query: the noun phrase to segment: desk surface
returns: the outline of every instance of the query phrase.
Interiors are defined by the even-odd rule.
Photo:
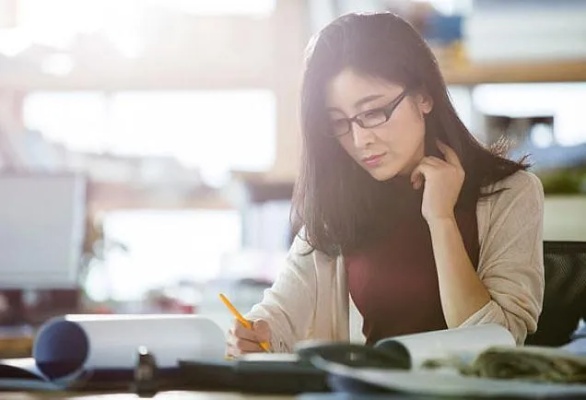
[[[136,395],[131,393],[116,393],[102,394],[80,393],[60,393],[50,392],[42,393],[20,392],[0,392],[0,398],[3,400],[101,400],[136,400],[140,398]],[[169,391],[159,393],[152,398],[160,400],[242,400],[270,399],[273,400],[289,400],[294,399],[294,396],[275,396],[273,395],[265,396],[245,395],[236,393],[200,392]]]

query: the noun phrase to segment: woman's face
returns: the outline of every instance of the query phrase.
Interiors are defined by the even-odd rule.
[[[424,155],[424,143],[425,129],[424,116],[432,110],[432,101],[426,96],[414,92],[404,91],[405,87],[380,79],[362,75],[351,69],[345,69],[331,80],[327,88],[326,105],[332,129],[341,145],[350,156],[376,180],[384,181],[399,175],[409,175]],[[356,116],[356,120],[351,123],[346,119]]]

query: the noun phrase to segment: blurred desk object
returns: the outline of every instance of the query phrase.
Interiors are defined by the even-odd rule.
[[[0,358],[13,358],[30,357],[32,353],[32,350],[34,335],[33,329],[27,325],[21,326],[0,327]]]
[[[22,294],[20,290],[0,290],[0,358],[11,358],[30,357],[32,353],[34,330],[24,317],[25,313],[25,307],[21,300]]]
[[[81,292],[77,289],[56,289],[54,290],[47,290],[31,291],[25,294],[23,290],[0,290],[0,358],[12,358],[31,357],[35,332],[42,323],[51,318],[60,315],[81,312],[79,302]]]
[[[20,327],[27,326],[34,328],[38,327],[47,320],[53,317],[66,314],[70,314],[82,312],[81,299],[82,293],[80,288],[55,289],[38,289],[34,290],[14,289],[0,289],[0,302],[3,304],[0,307],[0,333],[2,329],[16,330]]]
[[[57,393],[53,392],[41,393],[13,392],[14,393],[2,392],[2,400],[73,400],[77,399],[82,400],[134,400],[138,398],[136,394],[128,393],[110,393],[106,394],[76,393]],[[174,392],[161,392],[154,396],[154,399],[193,400],[243,400],[262,399],[281,400],[294,399],[294,396],[265,396],[245,395],[236,393],[204,392],[192,392],[176,391]]]

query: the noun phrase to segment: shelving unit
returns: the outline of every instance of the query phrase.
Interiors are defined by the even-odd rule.
[[[262,86],[271,87],[275,82],[275,78],[267,71],[251,69],[237,79],[229,74],[208,73],[204,74],[200,71],[179,71],[172,73],[165,69],[131,68],[127,66],[118,70],[112,69],[94,73],[94,71],[79,71],[69,76],[53,76],[34,71],[12,72],[5,70],[0,73],[0,90],[15,90],[16,92],[42,90],[66,91],[71,90],[102,90],[106,91],[127,90],[151,90],[188,89],[231,88],[235,87],[248,88]],[[475,64],[439,63],[446,82],[450,85],[459,85],[471,88],[476,85],[490,83],[533,83],[566,82],[586,82],[586,59],[569,61],[503,63],[497,64]]]

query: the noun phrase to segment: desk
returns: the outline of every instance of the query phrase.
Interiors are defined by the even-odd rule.
[[[10,327],[0,326],[0,358],[7,358],[30,357],[32,351],[33,341],[33,330],[28,326],[22,326]]]
[[[41,393],[19,392],[0,392],[0,398],[3,400],[102,400],[135,400],[140,399],[137,395],[130,393],[116,393],[100,394],[78,393],[63,393],[49,392]],[[169,391],[159,393],[153,398],[157,400],[256,400],[260,399],[281,400],[292,400],[295,396],[281,396],[269,395],[265,396],[255,395],[247,395],[235,393],[202,392]]]

